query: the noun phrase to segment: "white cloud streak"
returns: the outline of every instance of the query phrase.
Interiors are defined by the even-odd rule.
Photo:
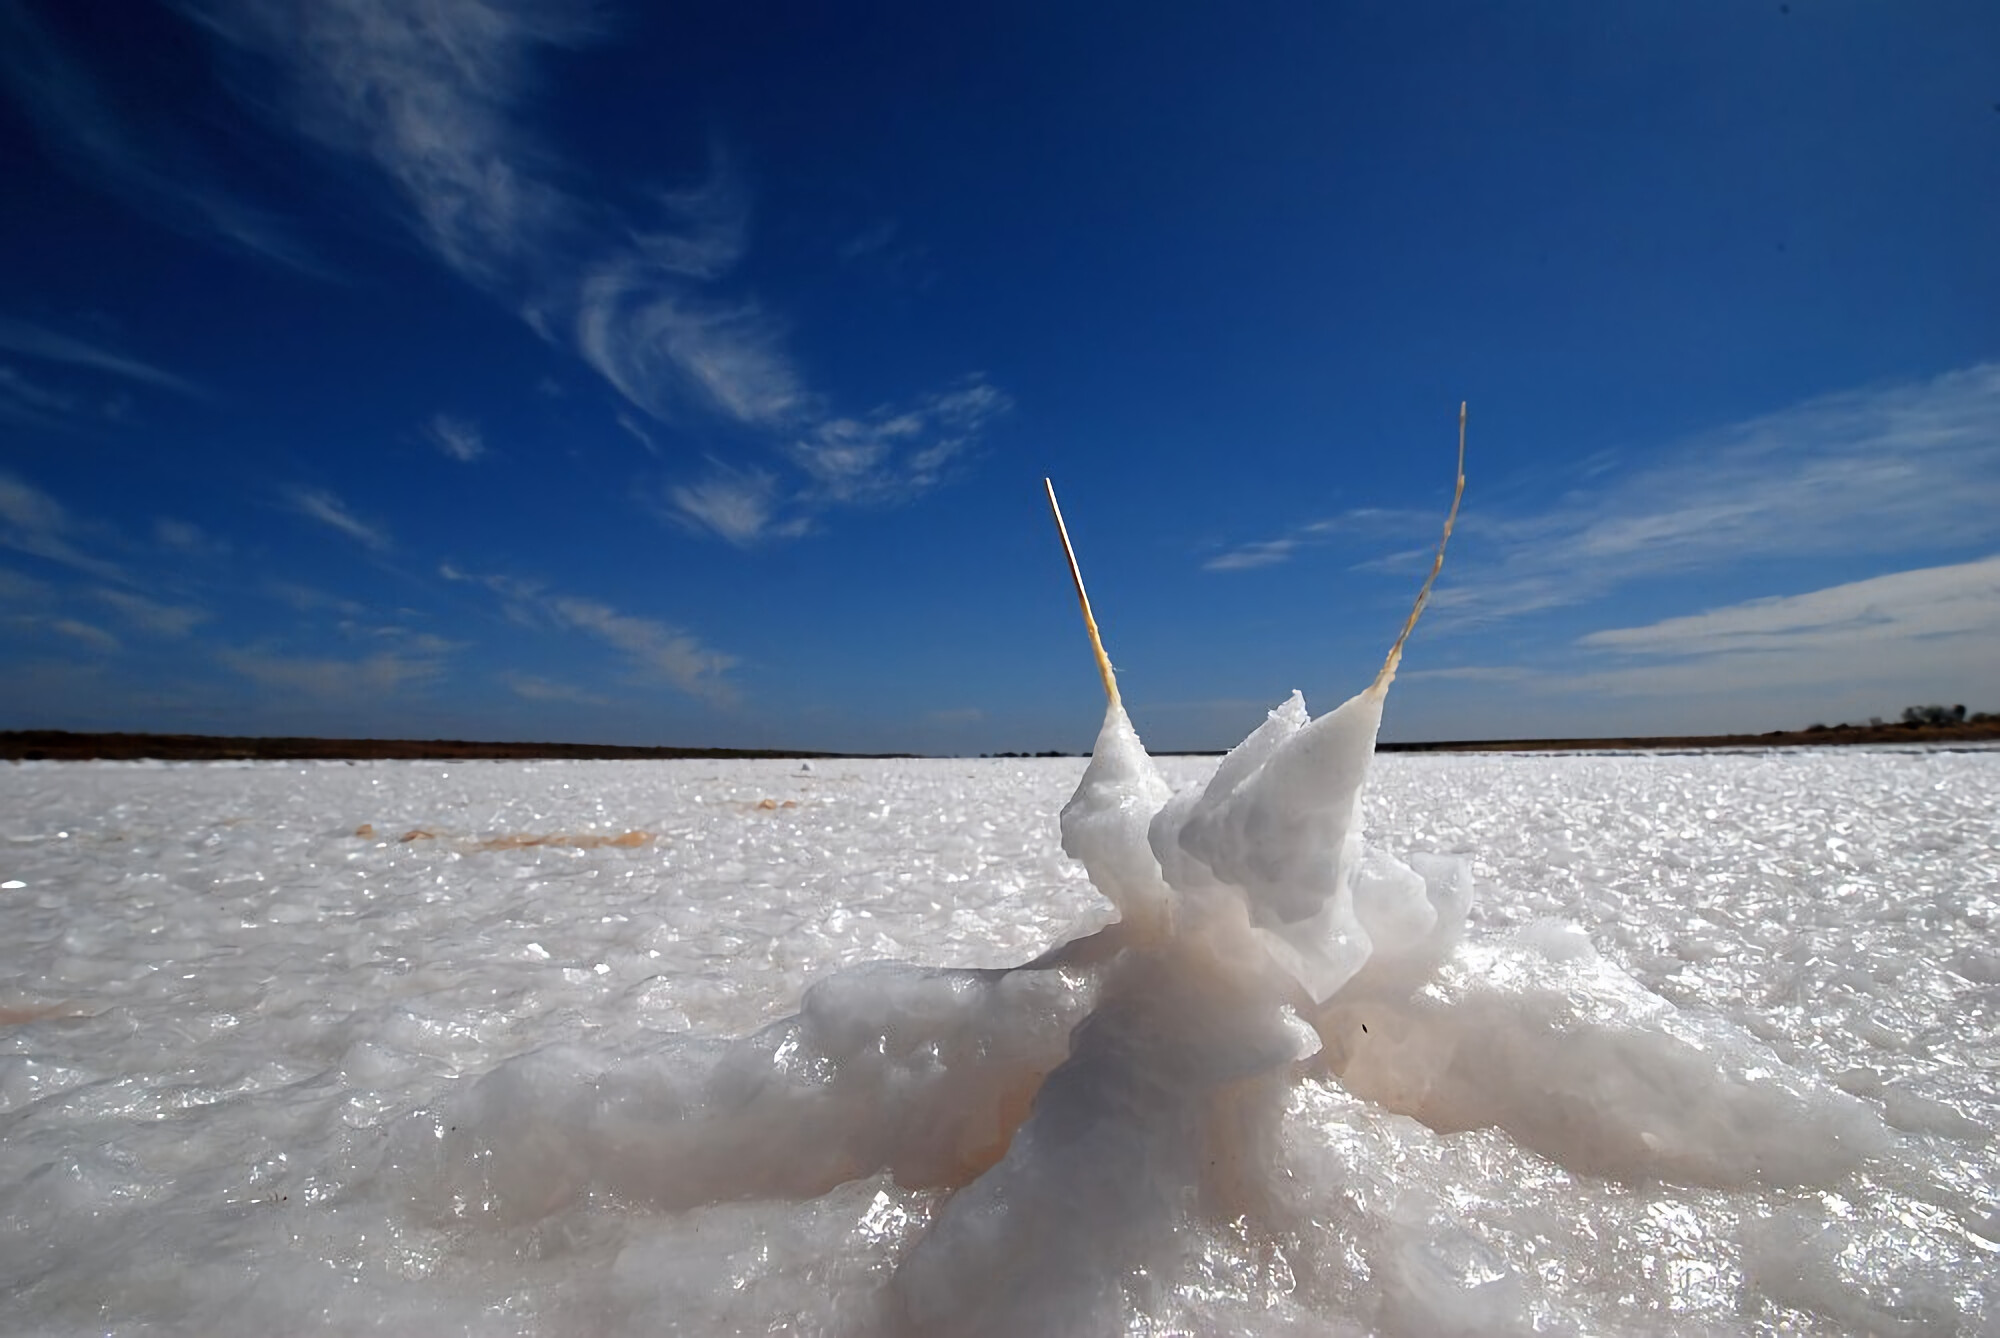
[[[713,420],[750,435],[804,476],[797,486],[777,487],[755,526],[743,484],[726,473],[672,490],[675,511],[701,528],[737,543],[806,533],[810,514],[829,508],[908,499],[938,485],[1006,401],[980,381],[858,419],[835,415],[812,389],[788,349],[786,323],[754,297],[720,291],[750,245],[748,203],[736,172],[719,156],[707,182],[698,187],[654,195],[655,219],[635,223],[571,189],[520,117],[541,48],[582,43],[596,35],[591,6],[550,0],[504,6],[492,0],[325,0],[303,8],[280,0],[206,0],[201,14],[216,33],[275,64],[289,84],[304,134],[372,164],[393,187],[412,231],[445,265],[516,309],[545,338],[569,338],[578,354],[632,405],[664,423]]]
[[[603,708],[612,704],[609,699],[574,686],[532,675],[505,673],[500,678],[515,694],[527,700],[562,702]]]
[[[742,191],[725,162],[705,186],[661,196],[662,209],[676,227],[629,235],[586,268],[576,304],[575,331],[580,355],[632,403],[660,420],[672,419],[683,403],[750,426],[781,427],[809,408],[810,395],[786,351],[784,326],[751,299],[718,299],[699,290],[726,277],[747,250],[748,210]]]
[[[91,343],[10,318],[0,317],[0,349],[44,361],[77,366],[166,390],[191,398],[205,398],[204,392],[186,380],[133,358],[106,350]]]
[[[669,495],[676,517],[695,528],[705,529],[741,547],[762,539],[770,529],[776,504],[776,479],[764,470],[740,470],[712,461],[710,475],[697,482],[672,488]]]
[[[1433,599],[1440,621],[1463,627],[1590,600],[1641,578],[1729,567],[1749,559],[1916,552],[1991,543],[2000,532],[2000,364],[1984,364],[1922,382],[1827,396],[1685,442],[1654,463],[1602,488],[1573,495],[1542,515],[1510,516],[1469,510],[1455,576]]]
[[[83,644],[100,653],[115,653],[122,650],[122,645],[115,636],[92,624],[73,619],[61,618],[53,621],[49,624],[54,630]]]
[[[109,580],[127,584],[129,577],[117,564],[97,558],[77,545],[83,528],[58,501],[20,478],[0,471],[0,545]]]
[[[1794,595],[1756,599],[1644,625],[1603,630],[1582,637],[1551,667],[1496,666],[1412,671],[1403,677],[1520,685],[1529,696],[1510,705],[1510,718],[1534,720],[1535,731],[1632,733],[1635,703],[1651,723],[1636,732],[1683,733],[1762,730],[1787,721],[1862,719],[1917,702],[1964,702],[1978,709],[2000,705],[2000,554],[1974,562],[1905,570]],[[1558,716],[1531,703],[1562,702]]]
[[[532,84],[535,57],[544,46],[581,44],[595,36],[592,7],[557,1],[504,5],[487,0],[325,0],[304,8],[278,0],[216,0],[203,11],[212,27],[239,46],[271,58],[287,75],[304,132],[328,146],[371,162],[395,188],[412,231],[452,270],[517,307],[545,335],[567,324],[581,356],[635,406],[663,418],[685,403],[751,424],[777,422],[801,403],[806,393],[782,348],[782,331],[752,300],[721,300],[699,292],[729,272],[746,249],[747,217],[741,193],[726,169],[704,188],[658,195],[663,226],[633,227],[609,218],[610,211],[555,184],[554,156],[523,127],[516,110]]]
[[[154,636],[176,639],[188,637],[194,628],[211,617],[209,612],[201,608],[167,604],[124,591],[100,588],[93,592],[96,599],[114,609],[131,625]]]
[[[637,440],[651,456],[658,458],[661,452],[651,433],[642,426],[632,414],[620,412],[615,418],[619,427]]]
[[[325,489],[292,488],[287,494],[288,501],[295,510],[330,527],[376,552],[387,552],[393,545],[386,531],[365,522],[355,516],[337,496]]]
[[[152,107],[143,114],[124,115],[23,3],[0,4],[0,80],[32,122],[52,161],[79,178],[182,234],[217,240],[305,273],[320,272],[306,250],[268,213],[246,203],[215,183],[210,169],[183,143],[166,134]]]
[[[795,436],[786,453],[803,480],[797,488],[786,488],[770,470],[734,467],[711,458],[706,476],[668,489],[668,514],[675,520],[745,547],[768,540],[795,538],[812,530],[815,515],[831,506],[891,506],[908,502],[941,485],[976,443],[991,420],[1012,406],[1008,396],[976,377],[959,386],[898,409],[882,408],[862,418],[826,418]]]
[[[721,416],[755,427],[780,427],[802,408],[807,396],[801,378],[784,351],[781,330],[753,301],[706,302],[648,274],[641,266],[621,260],[599,270],[586,281],[576,322],[577,345],[582,356],[629,401],[657,418],[672,419],[677,405],[690,402]]]
[[[1387,536],[1400,538],[1435,530],[1442,516],[1408,510],[1371,507],[1350,509],[1335,516],[1301,524],[1274,539],[1242,543],[1203,562],[1203,570],[1228,572],[1250,570],[1282,564],[1313,548],[1326,546],[1342,538],[1374,539]],[[1388,570],[1403,566],[1411,552],[1428,558],[1430,549],[1399,551],[1355,565],[1355,570]]]
[[[2000,555],[1975,562],[1899,572],[1797,595],[1757,599],[1690,616],[1672,618],[1641,627],[1603,630],[1580,638],[1580,646],[1628,654],[1688,658],[1782,650],[1832,655],[1853,648],[1856,644],[2000,630]]]
[[[1280,564],[1289,560],[1300,545],[1300,540],[1293,538],[1280,539],[1246,544],[1207,560],[1203,565],[1203,570],[1218,571],[1239,571]]]
[[[265,580],[260,587],[260,592],[287,605],[299,613],[335,612],[350,620],[362,617],[368,611],[359,602],[298,583],[273,578]]]
[[[288,656],[257,649],[231,649],[220,652],[218,658],[227,667],[270,691],[320,702],[373,701],[436,678],[444,666],[436,659],[389,652],[351,659]]]
[[[41,602],[46,600],[54,593],[47,584],[6,568],[0,568],[0,601],[15,602]]]
[[[588,36],[587,20],[577,8],[553,3],[498,4],[480,0],[323,0],[304,7],[278,0],[216,0],[196,6],[206,25],[238,46],[271,58],[289,77],[292,100],[305,133],[338,150],[367,158],[383,172],[409,208],[412,230],[454,269],[485,286],[513,280],[537,247],[568,224],[569,200],[538,176],[540,154],[514,124],[510,106],[523,89],[534,49],[545,44],[571,44]]]
[[[879,409],[864,419],[831,418],[820,421],[793,443],[791,455],[813,483],[813,498],[857,505],[902,502],[938,486],[948,468],[977,441],[991,420],[1012,406],[1008,396],[976,377],[959,387],[926,397],[907,407]]]
[[[476,425],[466,420],[440,413],[433,416],[423,427],[422,434],[429,443],[443,454],[462,463],[471,463],[485,454],[486,448],[482,434]]]
[[[653,619],[627,614],[599,601],[550,591],[537,583],[503,575],[474,575],[446,565],[439,572],[447,580],[483,586],[501,598],[510,620],[524,626],[550,626],[582,633],[622,653],[643,678],[666,682],[690,696],[714,705],[730,705],[736,700],[736,691],[725,675],[738,663],[735,657],[707,646],[694,634]]]
[[[585,632],[627,654],[638,666],[699,698],[717,703],[733,700],[733,691],[721,676],[736,663],[735,658],[709,649],[693,635],[649,619],[623,614],[599,602],[571,597],[555,597],[546,604],[562,624]]]
[[[1721,695],[1877,684],[1896,685],[1907,693],[1980,700],[2000,694],[2000,555],[1975,562],[1902,571],[1792,596],[1759,599],[1637,627],[1602,630],[1579,640],[1582,650],[1610,653],[1633,663],[1552,679],[1552,686],[1619,696]]]
[[[186,555],[217,557],[225,555],[232,549],[228,542],[209,534],[200,527],[192,523],[168,517],[160,517],[154,523],[154,538],[161,547]]]
[[[64,425],[85,407],[79,397],[66,391],[49,387],[12,366],[0,364],[0,414],[15,420],[44,425]]]

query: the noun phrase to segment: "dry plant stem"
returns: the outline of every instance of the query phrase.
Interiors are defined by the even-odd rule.
[[[1122,705],[1114,670],[1106,652],[1091,607],[1051,480],[1045,477],[1045,489],[1067,560],[1094,655],[1109,705],[1117,709]]]
[[[1467,405],[1462,401],[1459,419],[1456,483],[1454,493],[1431,569],[1418,595],[1411,612],[1368,692],[1379,698],[1385,695],[1397,672],[1405,643],[1419,620],[1443,564],[1446,549],[1453,530],[1466,483],[1464,468],[1467,412]]]

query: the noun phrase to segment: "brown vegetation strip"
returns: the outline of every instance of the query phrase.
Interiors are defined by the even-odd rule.
[[[579,849],[611,848],[636,849],[655,841],[655,834],[641,830],[629,830],[616,835],[597,833],[507,834],[485,838],[471,843],[472,850],[504,850],[546,846]],[[410,829],[397,838],[398,844],[438,839],[437,832],[419,827]],[[353,831],[356,838],[367,840],[377,837],[373,823],[363,823]],[[786,807],[796,806],[788,801]]]
[[[911,754],[841,754],[797,750],[705,749],[540,743],[234,737],[148,734],[100,734],[29,730],[0,732],[0,761],[160,760],[175,761],[266,760],[424,760],[443,761],[504,760],[591,760],[905,758]],[[1382,743],[1380,751],[1475,751],[1746,748],[1843,745],[2000,743],[2000,722],[1969,722],[1944,726],[1891,724],[1738,735],[1466,740]]]
[[[2000,722],[1967,723],[1943,726],[1873,725],[1847,725],[1796,731],[1772,731],[1762,734],[1674,737],[1495,740],[1383,743],[1378,746],[1382,752],[1631,750],[1782,747],[1805,746],[1974,743],[2000,743]]]
[[[65,1004],[31,1006],[0,1006],[0,1026],[15,1026],[52,1018],[61,1019],[71,1019],[89,1016],[75,1010],[71,1005]]]
[[[644,846],[655,839],[653,833],[633,829],[616,836],[597,834],[507,835],[481,840],[472,848],[480,850],[497,850],[544,846],[584,849],[610,847],[630,849]]]
[[[858,755],[799,750],[651,747],[534,742],[487,742],[452,740],[329,739],[296,737],[251,737],[127,733],[82,733],[54,730],[0,731],[0,760],[442,760],[606,760],[835,758]]]

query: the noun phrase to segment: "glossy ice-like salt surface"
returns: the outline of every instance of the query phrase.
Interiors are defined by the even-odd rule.
[[[1008,966],[1097,915],[1101,901],[1058,850],[1055,820],[1081,762],[921,762],[212,766],[20,765],[0,779],[0,1331],[43,1333],[687,1333],[805,1331],[866,1323],[870,1298],[929,1219],[939,1198],[875,1174],[811,1198],[671,1207],[638,1152],[593,1144],[617,1083],[664,1082],[714,1047],[793,1011],[812,978],[874,958],[947,966]],[[1551,917],[1580,926],[1609,960],[1698,1023],[1761,1037],[1776,1064],[1863,1099],[1894,1131],[1892,1142],[1832,1184],[1776,1185],[1748,1172],[1687,1184],[1570,1171],[1494,1128],[1440,1134],[1316,1079],[1295,1086],[1283,1132],[1288,1196],[1306,1225],[1278,1241],[1219,1225],[1189,1228],[1173,1275],[1126,1281],[1132,1332],[1220,1331],[1983,1332],[2000,1323],[2000,1170],[1986,1132],[2000,1124],[2000,754],[1833,752],[1766,756],[1381,757],[1362,808],[1370,840],[1394,853],[1463,853],[1474,861],[1473,946]],[[921,980],[873,981],[885,1009],[918,1005]],[[1176,784],[1202,777],[1213,762],[1168,760]]]

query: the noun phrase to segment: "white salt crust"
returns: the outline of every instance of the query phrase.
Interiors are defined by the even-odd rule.
[[[1304,904],[1284,859],[1232,876],[1264,888],[1231,952],[1191,967],[1171,949],[1001,974],[1111,917],[1056,830],[1083,764],[1067,761],[229,765],[21,764],[0,780],[0,1332],[30,1334],[965,1332],[1130,1333],[1986,1333],[2000,1327],[2000,1170],[1988,1139],[2000,1116],[2000,754],[1831,751],[1719,756],[1389,756],[1376,759],[1349,843],[1342,930]],[[1197,867],[1153,890],[1128,825],[1105,838],[1129,861],[1122,906],[1199,901]],[[1196,841],[1218,871],[1251,851],[1217,808]],[[1166,759],[1159,770],[1177,789],[1208,779],[1214,760]],[[1292,1014],[1256,1002],[1271,979],[1291,990]],[[1021,1137],[1007,1138],[1072,1048]]]

